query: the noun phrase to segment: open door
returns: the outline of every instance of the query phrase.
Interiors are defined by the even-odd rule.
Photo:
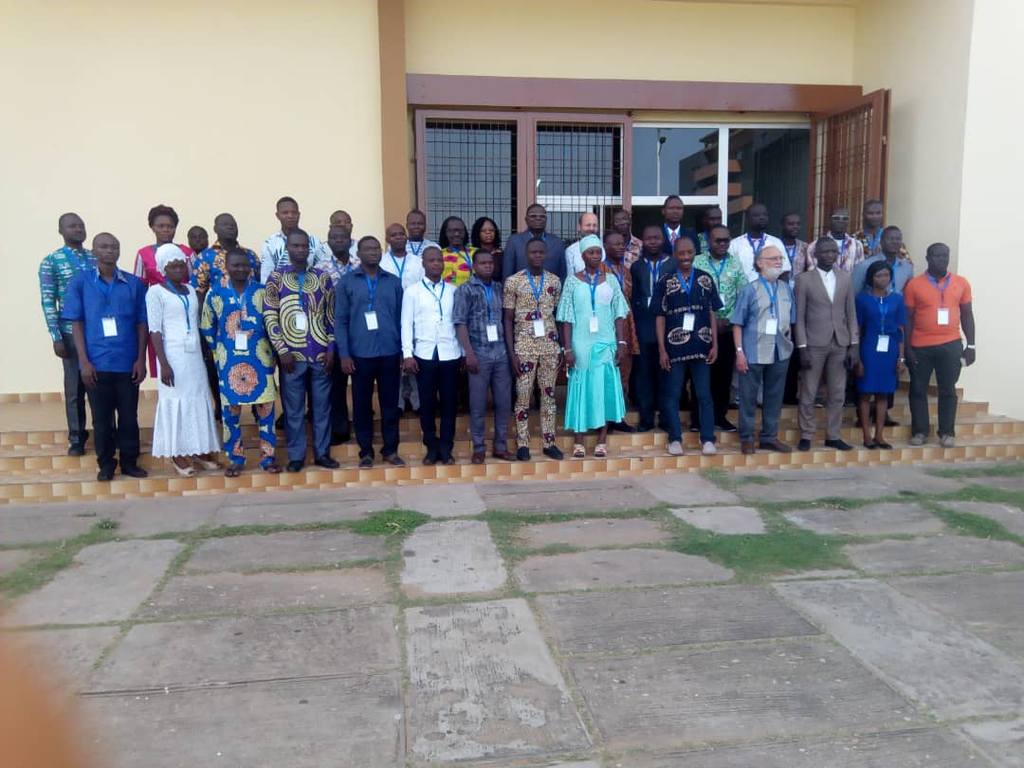
[[[889,95],[889,89],[881,89],[865,95],[833,112],[812,115],[808,197],[807,236],[812,240],[828,231],[828,218],[835,207],[848,207],[851,213],[851,226],[858,228],[863,203],[872,197],[885,200]]]

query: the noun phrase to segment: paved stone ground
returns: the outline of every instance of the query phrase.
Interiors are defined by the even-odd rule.
[[[969,473],[941,468],[664,476],[610,482],[510,483],[364,490],[0,509],[0,590],[12,596],[0,641],[21,644],[45,687],[77,708],[99,764],[113,768],[357,766],[363,768],[453,765],[501,768],[900,768],[1024,768],[1024,467],[972,467]]]

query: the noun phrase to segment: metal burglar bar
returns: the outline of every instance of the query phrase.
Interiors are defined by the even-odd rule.
[[[517,125],[515,121],[456,121],[431,119],[426,121],[425,139],[426,211],[428,222],[428,238],[437,239],[442,222],[450,215],[461,216],[469,229],[478,217],[486,215],[496,220],[504,241],[514,230],[519,217],[516,192],[517,176]]]
[[[622,126],[616,125],[561,123],[537,123],[536,131],[536,199],[548,209],[548,230],[569,241],[577,239],[577,218],[582,212],[593,211],[601,216],[606,206],[621,206],[623,162]]]

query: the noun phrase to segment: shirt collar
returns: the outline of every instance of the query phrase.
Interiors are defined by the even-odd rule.
[[[481,279],[474,274],[470,277],[469,283],[478,285],[483,288],[485,285]],[[500,287],[500,282],[492,278],[491,285],[493,287]]]
[[[115,279],[119,281],[124,283],[128,283],[127,275],[123,271],[116,267],[115,268],[114,275]],[[100,278],[100,273],[97,265],[95,269],[95,274],[97,278]]]

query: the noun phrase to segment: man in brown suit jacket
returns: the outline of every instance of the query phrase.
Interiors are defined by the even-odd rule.
[[[801,363],[798,421],[801,432],[798,450],[808,451],[816,431],[814,403],[823,372],[827,389],[827,425],[825,446],[844,451],[853,449],[841,437],[842,411],[845,393],[847,369],[855,366],[859,359],[859,332],[855,308],[855,295],[849,273],[833,268],[839,255],[835,241],[824,236],[815,243],[816,268],[798,275],[796,281],[797,319],[795,329],[795,339]]]

